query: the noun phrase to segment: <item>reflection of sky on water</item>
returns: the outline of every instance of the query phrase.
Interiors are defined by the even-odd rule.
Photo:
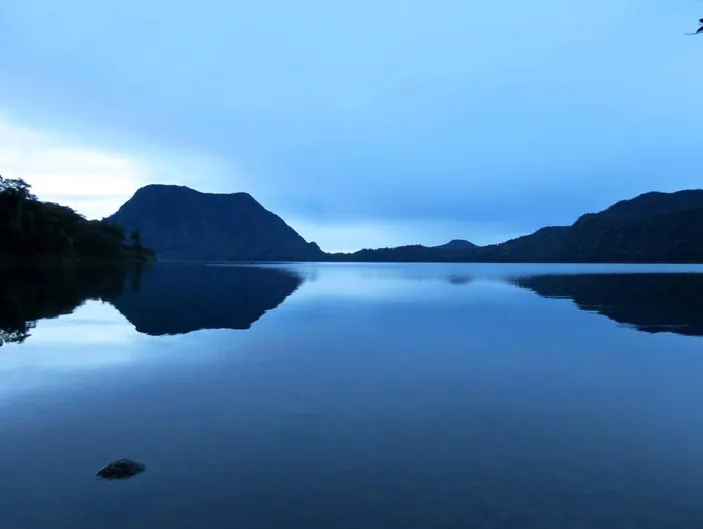
[[[539,272],[559,273],[565,271],[614,272],[632,271],[639,272],[701,270],[698,266],[528,265],[449,264],[430,265],[374,264],[299,264],[270,266],[292,270],[305,279],[302,285],[276,308],[267,312],[248,331],[202,330],[178,336],[153,337],[138,333],[130,322],[110,304],[89,300],[68,315],[39,321],[24,344],[5,344],[0,350],[0,393],[2,397],[44,387],[66,386],[77,383],[76,377],[92,381],[118,373],[146,372],[165,369],[167,365],[204,366],[219,354],[232,358],[236,352],[253,348],[295,350],[295,344],[306,339],[305,332],[313,332],[320,340],[331,339],[329,328],[320,323],[311,331],[311,321],[344,321],[332,334],[378,322],[376,332],[395,340],[411,329],[427,327],[428,334],[440,333],[446,343],[468,332],[491,333],[492,343],[497,347],[508,347],[521,334],[531,341],[536,328],[550,339],[543,347],[555,350],[567,345],[575,334],[622,341],[637,340],[642,350],[656,351],[658,338],[624,336],[621,331],[638,332],[618,326],[598,315],[574,310],[572,300],[542,299],[533,292],[509,283],[508,277]],[[681,337],[668,337],[664,340],[676,340],[684,350],[698,345]]]
[[[138,339],[128,321],[123,317],[109,304],[91,300],[74,310],[73,314],[63,315],[54,319],[40,320],[24,344],[5,344],[0,355],[0,371],[25,366],[41,366],[48,369],[71,369],[99,367],[108,364],[129,362],[127,345]]]
[[[598,274],[621,273],[666,273],[703,272],[703,265],[697,264],[633,264],[525,263],[322,263],[296,263],[292,264],[270,264],[261,266],[292,270],[304,277],[307,282],[313,282],[321,278],[335,278],[339,283],[339,288],[343,290],[342,279],[382,279],[390,281],[398,280],[435,281],[439,282],[459,278],[488,279],[504,281],[519,276],[548,274],[576,274],[585,273]]]
[[[2,380],[0,395],[27,390],[60,382],[61,378],[75,371],[92,371],[134,362],[140,358],[139,351],[131,346],[141,339],[133,330],[131,324],[109,304],[90,300],[78,308],[71,314],[48,320],[39,321],[24,344],[5,344],[0,350],[0,376]]]
[[[51,343],[52,344],[63,345],[67,343],[76,344],[109,344],[116,345],[129,342],[134,340],[131,324],[115,310],[111,304],[90,300],[77,308],[72,314],[62,316],[56,319],[43,320],[37,330],[33,333],[31,342],[36,345]]]
[[[520,289],[499,280],[483,279],[476,280],[470,279],[464,282],[451,281],[449,277],[430,278],[362,276],[346,270],[336,270],[333,272],[322,274],[313,281],[306,281],[290,299],[290,303],[311,302],[321,298],[333,298],[362,301],[390,299],[396,302],[408,301],[425,302],[440,300],[444,302],[477,300],[482,299],[486,301],[524,297],[524,292]]]
[[[245,339],[242,331],[198,331],[182,336],[155,338],[136,332],[133,325],[109,303],[89,299],[71,314],[39,321],[24,344],[6,344],[0,350],[1,395],[19,394],[27,391],[78,383],[75,378],[108,376],[118,370],[146,369],[166,363],[201,363],[224,349],[229,355],[237,340]],[[296,306],[343,301],[350,316],[368,303],[415,304],[436,302],[443,307],[475,303],[506,303],[510,300],[526,299],[531,295],[521,289],[498,280],[488,279],[457,284],[450,281],[452,277],[434,269],[421,267],[414,270],[407,267],[379,266],[291,265],[292,269],[305,278],[304,284],[280,306],[263,316],[286,327],[289,322],[305,319],[305,313],[296,312]],[[274,347],[282,347],[279,338],[259,337]],[[458,267],[447,271],[464,277]]]
[[[529,298],[529,293],[509,283],[510,278],[536,274],[585,273],[654,273],[703,272],[703,265],[664,265],[572,264],[537,264],[447,263],[417,264],[393,263],[301,263],[286,265],[267,265],[271,267],[293,270],[306,280],[299,290],[291,297],[290,302],[312,301],[320,296],[361,300],[380,299],[391,297],[399,301],[412,299],[429,301],[433,299],[496,302]]]
[[[462,299],[481,297],[482,293],[519,295],[521,290],[505,282],[501,274],[487,274],[473,275],[479,272],[473,265],[461,264],[445,264],[413,265],[390,263],[357,264],[341,263],[323,264],[304,263],[287,265],[270,265],[274,267],[290,270],[304,278],[304,283],[291,297],[287,303],[303,302],[325,297],[364,300],[391,298],[399,301],[411,299],[428,301],[434,298],[449,299],[453,298]]]
[[[703,360],[700,337],[649,334],[619,326],[607,318],[578,309],[570,299],[550,299],[467,267],[347,267],[298,265],[316,275],[245,330],[202,330],[174,336],[141,335],[111,305],[88,301],[72,315],[39,322],[26,344],[0,348],[0,415],[3,427],[0,503],[4,526],[31,529],[195,527],[219,529],[224,519],[250,529],[348,529],[349,513],[359,513],[357,526],[386,528],[470,526],[568,528],[672,527],[698,529],[703,516],[697,486],[703,466],[701,412]],[[122,488],[95,486],[94,473],[107,462],[124,456],[145,463],[149,471]],[[164,303],[137,305],[151,317],[158,311],[151,307],[175,305],[174,317],[195,307],[159,288],[153,295]],[[60,480],[46,479],[46,468],[68,468]],[[213,288],[198,308],[223,297]],[[623,523],[620,505],[632,506]],[[509,524],[501,513],[516,515]]]
[[[206,348],[199,347],[196,354],[192,354],[194,342],[202,345],[202,335],[209,331],[194,332],[191,336],[154,338],[136,332],[132,324],[110,304],[89,299],[71,314],[39,321],[24,344],[5,344],[0,350],[0,398],[32,390],[46,389],[92,381],[108,382],[109,377],[117,373],[133,372],[140,370],[146,373],[154,369],[159,369],[168,364],[196,364],[208,359],[219,350],[226,332],[212,332]]]

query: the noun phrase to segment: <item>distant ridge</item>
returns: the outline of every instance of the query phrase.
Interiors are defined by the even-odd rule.
[[[307,242],[278,216],[267,210],[247,193],[220,194],[204,193],[183,186],[163,185],[149,185],[138,190],[109,220],[120,223],[129,230],[139,230],[146,245],[153,249],[161,259],[201,261],[253,261],[318,260],[325,256],[316,244]]]
[[[703,190],[685,190],[672,193],[650,192],[619,202],[600,212],[582,215],[572,226],[544,227],[531,234],[497,244],[480,247],[462,247],[452,242],[439,247],[407,246],[394,248],[368,249],[349,254],[335,254],[329,259],[339,261],[468,262],[660,262],[703,263]]]
[[[685,190],[672,193],[649,192],[627,200],[620,201],[600,212],[582,215],[572,226],[543,228],[532,234],[486,248],[482,257],[502,261],[566,262],[703,262],[703,190]]]
[[[326,254],[314,243],[308,243],[279,217],[262,206],[248,193],[220,194],[201,193],[185,187],[153,185],[142,188],[109,219],[123,225],[129,230],[140,230],[145,244],[153,248],[162,259],[202,261],[340,261],[363,262],[662,262],[703,263],[703,190],[688,190],[671,193],[650,192],[614,204],[601,212],[584,214],[573,225],[541,228],[532,234],[489,246],[478,246],[466,240],[456,239],[439,246],[410,245],[392,248],[366,249],[351,253]]]

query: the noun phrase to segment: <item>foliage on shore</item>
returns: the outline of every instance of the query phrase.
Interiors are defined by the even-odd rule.
[[[31,192],[31,186],[22,179],[7,179],[0,176],[0,264],[18,264],[129,261],[142,262],[155,259],[154,253],[141,245],[141,235],[133,232],[130,236],[132,244],[126,244],[127,235],[121,225],[105,220],[88,220],[67,206],[41,201]]]

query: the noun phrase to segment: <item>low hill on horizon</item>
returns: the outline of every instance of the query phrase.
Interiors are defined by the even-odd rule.
[[[454,239],[442,245],[436,246],[433,248],[452,249],[469,249],[478,247],[479,246],[467,240],[463,239]]]

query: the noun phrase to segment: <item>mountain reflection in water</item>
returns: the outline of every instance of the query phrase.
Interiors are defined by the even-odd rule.
[[[618,323],[649,333],[668,332],[691,336],[703,336],[703,275],[693,273],[617,274],[539,275],[512,279],[513,284],[533,291],[545,298],[564,298],[573,300],[579,309],[598,313]]]
[[[168,263],[151,266],[115,267],[73,267],[34,269],[6,269],[0,277],[0,343],[22,343],[29,337],[37,321],[71,313],[87,300],[98,300],[112,304],[140,333],[155,336],[184,334],[205,329],[247,330],[266,313],[279,306],[307,280],[314,281],[315,274],[303,274],[294,267],[244,265],[222,266]],[[648,333],[667,332],[691,336],[703,336],[703,274],[685,273],[562,273],[501,277],[501,282],[532,291],[545,298],[570,299],[581,310],[600,314],[620,324]],[[472,288],[473,275],[453,273],[445,276],[447,283]],[[423,279],[421,264],[404,274],[405,279]],[[362,270],[373,278],[378,271]]]
[[[7,269],[0,277],[0,343],[22,343],[29,337],[37,321],[71,313],[87,300],[100,300],[112,304],[133,324],[138,332],[155,336],[187,333],[203,329],[247,329],[265,313],[279,305],[302,284],[302,278],[291,272],[279,269],[242,266],[173,265],[147,267],[76,267],[21,269]]]
[[[138,332],[154,336],[182,334],[205,329],[228,329],[243,330],[248,329],[268,311],[276,308],[302,284],[303,279],[298,275],[284,269],[248,266],[223,266],[167,265],[146,270],[138,288],[126,289],[121,295],[109,300],[135,327]]]

